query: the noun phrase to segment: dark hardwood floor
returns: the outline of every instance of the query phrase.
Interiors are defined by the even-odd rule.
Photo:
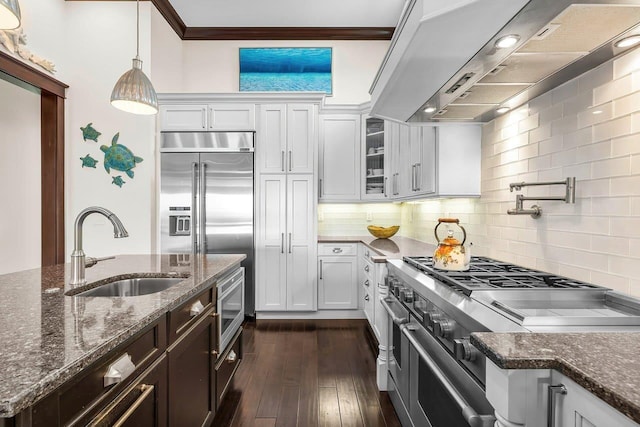
[[[235,376],[232,387],[228,392],[214,420],[213,426],[296,426],[305,427],[328,426],[401,426],[386,392],[379,392],[376,385],[376,361],[365,335],[366,320],[324,320],[310,321],[302,320],[270,321],[259,320],[255,323],[245,323],[243,340],[244,350],[243,360]]]

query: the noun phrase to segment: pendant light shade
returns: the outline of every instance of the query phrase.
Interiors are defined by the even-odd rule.
[[[146,115],[156,114],[158,111],[158,104],[156,92],[151,82],[142,70],[142,62],[139,58],[139,0],[136,1],[137,13],[136,56],[133,60],[133,64],[132,69],[124,73],[117,82],[111,94],[111,104],[118,109],[135,114]]]
[[[142,61],[135,57],[132,69],[124,73],[117,82],[111,94],[111,104],[118,109],[135,114],[148,115],[156,114],[158,111],[158,105],[157,96],[151,82],[142,70]]]
[[[18,0],[0,0],[0,29],[14,29],[19,27],[21,19],[21,14],[19,5]]]

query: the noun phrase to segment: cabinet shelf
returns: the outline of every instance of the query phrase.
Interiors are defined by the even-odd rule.
[[[380,175],[367,175],[366,177],[367,179],[378,178],[383,178],[384,176],[384,174]]]
[[[380,130],[380,131],[373,132],[371,133],[367,133],[366,135],[367,137],[372,136],[383,134],[384,134],[384,130]]]
[[[380,152],[380,153],[367,154],[366,157],[375,157],[384,156],[384,152]]]

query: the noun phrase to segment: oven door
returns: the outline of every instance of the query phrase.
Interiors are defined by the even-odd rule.
[[[486,399],[484,390],[468,372],[418,323],[413,322],[403,327],[403,334],[409,342],[410,350],[410,396],[409,409],[413,423],[417,426],[444,427],[492,427],[496,421],[493,408]]]
[[[395,297],[391,296],[380,300],[383,306],[387,312],[389,317],[388,330],[388,339],[389,347],[387,359],[389,377],[392,381],[388,385],[388,391],[397,413],[402,420],[408,418],[409,388],[409,341],[402,332],[403,327],[409,320],[409,312]]]
[[[218,294],[217,303],[217,308],[219,315],[219,323],[218,327],[219,333],[219,354],[222,354],[244,320],[244,268],[241,268],[239,271],[227,279],[220,282],[217,287]]]

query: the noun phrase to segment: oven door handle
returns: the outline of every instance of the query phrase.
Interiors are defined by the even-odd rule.
[[[396,302],[392,299],[388,298],[381,298],[381,303],[395,324],[400,325],[408,322],[409,320],[407,316],[397,315],[393,308],[390,304]]]
[[[496,420],[493,415],[480,415],[469,405],[465,399],[457,390],[424,349],[414,335],[413,331],[407,327],[403,327],[402,331],[416,351],[422,360],[426,363],[438,380],[445,388],[451,397],[453,398],[470,427],[493,427]]]

